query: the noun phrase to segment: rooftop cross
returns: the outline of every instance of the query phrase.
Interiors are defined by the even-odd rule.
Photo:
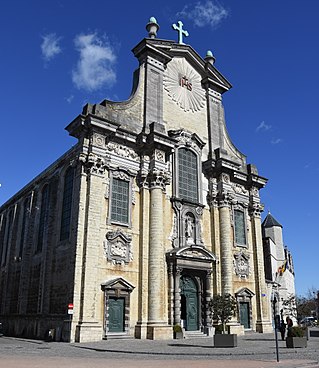
[[[183,29],[183,23],[180,21],[178,21],[178,26],[175,24],[172,25],[173,29],[178,31],[179,35],[178,36],[178,42],[179,44],[183,44],[183,35],[185,35],[185,37],[189,36],[189,35],[188,31],[184,30]]]

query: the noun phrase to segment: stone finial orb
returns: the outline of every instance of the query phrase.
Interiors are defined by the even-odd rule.
[[[159,29],[160,28],[155,17],[151,17],[149,20],[149,21],[146,26],[146,30],[148,31],[150,39],[151,38],[156,38],[157,34],[157,32]]]
[[[211,63],[209,64],[213,65],[216,59],[215,58],[213,55],[212,51],[210,50],[208,50],[206,54],[205,61]]]

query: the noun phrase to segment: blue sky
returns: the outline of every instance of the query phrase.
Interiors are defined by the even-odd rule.
[[[132,75],[138,64],[130,50],[146,35],[145,26],[151,16],[155,16],[160,26],[158,38],[177,40],[177,34],[170,26],[181,19],[190,36],[183,41],[191,45],[202,57],[209,48],[216,57],[215,66],[234,86],[224,97],[227,127],[233,142],[247,157],[247,162],[256,164],[260,175],[267,177],[270,183],[262,191],[262,200],[265,205],[264,217],[268,210],[284,226],[284,241],[294,255],[297,293],[302,294],[312,287],[319,289],[318,262],[318,196],[319,166],[317,149],[319,117],[318,89],[319,81],[319,50],[318,46],[319,26],[319,1],[272,0],[168,1],[151,1],[53,0],[10,0],[1,5],[0,42],[1,47],[0,90],[1,124],[0,204],[2,204],[75,143],[63,128],[81,112],[84,103],[97,103],[106,98],[117,100],[127,99],[131,91]]]

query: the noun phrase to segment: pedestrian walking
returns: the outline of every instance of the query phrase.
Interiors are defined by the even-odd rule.
[[[293,323],[292,319],[288,316],[286,319],[287,327],[287,337],[291,337],[292,335],[292,329]]]
[[[285,339],[286,327],[286,325],[283,319],[282,318],[280,325],[280,330],[282,341],[286,340]]]

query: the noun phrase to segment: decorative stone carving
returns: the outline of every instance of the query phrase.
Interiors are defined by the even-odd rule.
[[[259,192],[258,188],[254,187],[252,187],[250,192],[252,196],[257,197],[259,197]]]
[[[174,130],[170,130],[168,133],[170,137],[174,138],[177,142],[177,147],[182,146],[184,146],[192,148],[199,154],[201,154],[201,151],[205,144],[197,135],[193,133],[188,131],[183,128],[183,129]]]
[[[97,155],[91,152],[87,155],[83,154],[84,153],[80,154],[79,158],[80,162],[81,162],[85,165],[86,169],[90,174],[98,176],[103,177],[105,173],[105,171],[108,167],[108,165],[106,162],[107,158],[104,158]]]
[[[106,239],[107,239],[104,243],[104,247],[105,257],[114,264],[127,264],[133,260],[133,254],[131,246],[132,237],[123,233],[122,231],[118,230],[114,231],[111,231],[106,234]]]
[[[177,246],[176,245],[175,239],[176,240],[178,235],[177,226],[177,219],[175,213],[173,216],[173,222],[171,234],[169,237],[169,240],[171,240],[173,244],[173,247]]]
[[[110,179],[108,178],[106,178],[105,183],[106,187],[105,188],[105,198],[107,199],[109,198],[110,184]]]
[[[249,192],[248,191],[244,186],[236,183],[232,184],[232,187],[235,193],[241,194],[248,195]]]
[[[264,209],[264,205],[262,203],[258,202],[254,202],[249,204],[249,215],[253,217],[260,217]]]
[[[169,172],[167,171],[161,170],[154,168],[149,172],[148,177],[149,186],[150,188],[159,187],[165,191],[166,187],[166,185],[168,185],[170,184],[171,176]]]
[[[216,206],[218,205],[218,201],[217,196],[218,196],[217,183],[217,179],[212,177],[210,177],[209,180],[209,185],[208,183],[209,190],[206,198],[207,200],[207,202],[210,207],[212,206]]]
[[[234,202],[235,204],[235,198],[234,194],[226,191],[222,191],[217,195],[218,205],[221,207],[225,206],[230,207]]]
[[[130,148],[125,146],[118,143],[113,142],[109,142],[107,145],[107,150],[119,156],[137,161],[139,160],[139,156],[138,155],[134,150]]]
[[[229,183],[230,181],[229,175],[224,173],[221,175],[221,181],[224,183]]]
[[[159,150],[155,150],[154,155],[155,160],[162,162],[165,162],[165,153],[163,151]]]
[[[104,147],[105,143],[105,137],[99,134],[95,133],[93,136],[93,144],[98,145],[96,146]]]
[[[205,92],[201,85],[201,77],[190,65],[184,58],[175,58],[168,63],[166,71],[165,71],[163,80],[165,89],[168,93],[169,97],[181,108],[186,112],[190,111],[195,112],[200,111],[205,105],[206,100],[205,96]]]
[[[117,170],[112,172],[112,176],[117,179],[128,181],[130,181],[130,176],[126,173],[123,171]]]
[[[249,277],[250,271],[249,260],[250,256],[249,255],[244,253],[245,252],[240,252],[234,255],[234,270],[237,276],[242,277],[240,278],[245,278]]]

